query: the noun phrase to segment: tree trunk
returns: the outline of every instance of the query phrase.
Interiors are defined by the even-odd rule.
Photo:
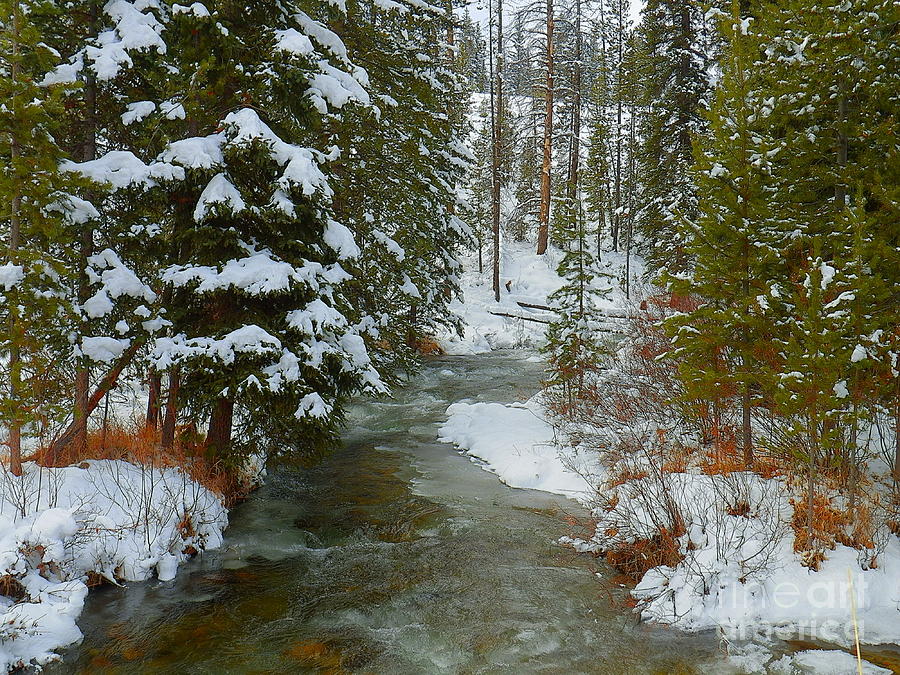
[[[180,385],[180,369],[177,365],[169,369],[168,380],[168,388],[165,414],[161,434],[161,444],[163,448],[170,449],[173,447],[178,413],[178,393]]]
[[[576,33],[575,54],[575,66],[573,78],[573,89],[572,134],[569,153],[569,171],[567,187],[567,201],[574,214],[580,209],[577,203],[578,191],[580,148],[581,118],[581,91],[582,71],[581,62],[582,44],[581,21],[581,0],[576,0],[575,8],[576,16],[575,29]]]
[[[160,410],[161,386],[161,375],[156,372],[152,372],[149,376],[149,391],[146,416],[146,425],[148,428],[155,429],[159,428]]]
[[[750,272],[749,267],[750,245],[749,238],[745,236],[742,243],[742,284],[744,317],[743,336],[745,353],[740,361],[743,369],[742,424],[743,456],[745,465],[748,470],[752,469],[753,459],[751,416],[750,375],[751,366],[747,353],[749,349],[750,337],[748,325],[750,320],[748,307],[750,300]],[[743,221],[747,223],[746,200],[745,196],[743,210]]]
[[[893,480],[896,489],[900,484],[900,376],[896,378],[895,407],[895,446],[894,457]]]
[[[747,470],[752,470],[754,458],[752,443],[751,410],[750,384],[746,380],[743,387],[742,402],[742,430],[743,452],[743,460]]]
[[[102,399],[115,385],[124,368],[129,364],[142,345],[142,341],[134,340],[127,350],[120,356],[117,362],[101,381],[97,388],[89,398],[86,408],[86,414],[90,415],[97,407]],[[73,420],[63,433],[52,443],[45,459],[48,463],[54,464],[59,456],[62,450],[75,441],[78,431],[78,420]]]
[[[20,413],[23,402],[19,400],[22,392],[21,376],[22,372],[20,346],[23,337],[18,312],[18,292],[12,291],[13,298],[10,303],[9,394],[13,409],[13,414],[9,424],[8,440],[10,459],[10,471],[16,476],[22,476],[21,451],[21,426]],[[10,136],[10,161],[15,183],[10,212],[10,228],[8,249],[10,262],[16,264],[21,234],[20,210],[21,206],[21,185],[18,180],[16,164],[20,153],[20,146],[15,131]],[[19,54],[20,10],[18,2],[13,2],[11,61],[10,74],[13,86],[12,108],[15,114],[18,108],[16,92],[19,74]]]
[[[492,217],[493,239],[492,281],[496,303],[500,301],[500,258],[501,174],[500,169],[503,120],[503,1],[497,0],[497,54],[493,85],[491,89],[492,117]]]
[[[817,460],[819,440],[818,437],[818,422],[814,415],[810,415],[809,419],[811,435],[811,443],[809,461],[807,506],[808,510],[807,529],[808,540],[814,551],[818,548],[815,541],[814,518],[816,476]]]
[[[217,401],[211,415],[209,425],[206,442],[207,455],[211,458],[218,458],[230,450],[233,421],[234,401],[233,397],[221,397]]]
[[[545,254],[548,246],[551,191],[551,172],[552,150],[554,83],[554,17],[553,0],[546,0],[546,72],[545,97],[544,146],[541,182],[541,200],[538,235],[537,250],[538,255]]]
[[[77,457],[83,456],[87,447],[88,422],[90,414],[88,410],[90,391],[90,368],[86,359],[82,357],[78,362],[75,377],[74,408],[73,412],[76,426],[76,432],[73,443]],[[84,87],[84,103],[85,107],[82,152],[82,161],[91,161],[96,159],[96,136],[97,128],[96,105],[96,78],[94,73],[88,69]],[[82,305],[91,297],[90,281],[86,272],[89,257],[93,254],[93,228],[86,224],[82,229],[79,255],[80,279],[77,293],[79,301]],[[89,9],[89,22],[88,33],[92,36],[96,34],[97,4],[92,2]],[[86,321],[81,326],[82,335],[87,335],[91,323]]]
[[[622,132],[623,104],[624,90],[622,80],[624,68],[623,63],[624,19],[621,5],[619,5],[617,13],[618,24],[617,47],[616,103],[617,109],[616,136],[615,140],[616,148],[615,191],[615,208],[612,232],[612,245],[613,251],[618,252],[622,217],[622,201],[621,197],[622,181],[622,145],[623,141]]]

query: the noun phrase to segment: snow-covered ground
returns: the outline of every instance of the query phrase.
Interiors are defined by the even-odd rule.
[[[507,349],[526,346],[538,346],[543,342],[546,324],[497,314],[504,314],[535,319],[552,320],[554,315],[545,311],[521,307],[518,303],[549,306],[548,297],[562,286],[562,281],[556,272],[563,253],[551,246],[543,257],[535,254],[535,244],[526,242],[505,242],[501,256],[500,274],[501,296],[499,303],[495,301],[492,285],[489,247],[485,246],[483,254],[483,272],[478,271],[477,254],[471,253],[463,257],[464,270],[461,281],[464,296],[462,302],[454,300],[450,309],[466,323],[465,334],[462,338],[449,334],[438,336],[438,341],[447,354],[476,354],[498,349]],[[604,253],[602,259],[607,271],[620,279],[624,276],[625,256],[621,253]],[[605,301],[598,303],[600,307],[616,308],[624,305],[624,293],[617,287]],[[643,272],[640,258],[632,257],[630,275],[635,283]]]
[[[745,473],[710,476],[697,471],[665,474],[664,478],[638,478],[610,487],[612,467],[604,465],[597,450],[569,442],[556,427],[539,394],[523,405],[462,401],[451,405],[439,434],[442,441],[452,443],[512,487],[529,488],[567,495],[595,508],[596,533],[590,541],[566,541],[581,551],[606,551],[614,541],[636,541],[655,532],[673,507],[684,516],[686,533],[677,540],[682,561],[672,567],[661,565],[649,570],[632,591],[643,619],[672,625],[685,630],[718,630],[736,666],[750,673],[857,673],[855,658],[839,650],[809,650],[775,657],[780,638],[804,637],[850,648],[857,630],[862,644],[900,643],[900,544],[895,536],[885,540],[873,566],[871,553],[838,545],[815,572],[804,566],[793,548],[791,491],[782,481]],[[562,285],[554,270],[560,252],[543,258],[532,254],[530,246],[508,246],[501,267],[501,303],[494,302],[489,269],[480,275],[469,259],[463,281],[465,300],[453,308],[468,324],[464,339],[444,337],[443,345],[450,354],[477,353],[490,350],[542,344],[545,325],[495,316],[491,312],[548,318],[547,313],[524,309],[516,303],[547,304],[547,296]],[[609,307],[625,309],[624,294],[618,290],[609,298]],[[871,664],[863,663],[863,673],[889,672]],[[622,265],[621,257],[607,256],[612,264]],[[743,500],[751,506],[745,514]]]
[[[179,469],[139,466],[122,461],[88,461],[67,468],[44,468],[28,463],[21,478],[0,467],[0,673],[26,664],[42,665],[56,658],[55,651],[82,639],[77,624],[90,583],[105,579],[114,584],[157,577],[161,582],[173,579],[179,564],[197,552],[220,547],[228,515],[219,497],[194,481]]]

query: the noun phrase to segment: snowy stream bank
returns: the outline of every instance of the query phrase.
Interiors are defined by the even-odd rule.
[[[173,580],[179,565],[198,551],[219,548],[228,520],[227,511],[218,497],[177,469],[139,466],[122,461],[88,461],[67,468],[44,468],[28,463],[21,478],[4,471],[0,474],[0,593],[0,646],[0,673],[24,664],[43,665],[59,657],[55,651],[81,640],[82,634],[77,625],[90,584],[106,581],[115,584],[157,578],[162,581]]]

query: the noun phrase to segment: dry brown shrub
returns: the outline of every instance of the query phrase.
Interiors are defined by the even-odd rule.
[[[652,538],[639,540],[632,543],[621,543],[606,552],[606,559],[612,566],[629,579],[632,583],[636,583],[651,569],[662,565],[674,567],[685,558],[680,551],[678,539],[685,532],[676,530],[670,531],[663,527],[660,532]]]
[[[428,337],[422,337],[417,339],[414,346],[417,352],[422,355],[429,356],[441,355],[444,354],[444,350],[435,339]]]
[[[874,551],[877,526],[874,519],[871,506],[863,500],[852,509],[836,507],[833,499],[818,493],[813,500],[813,513],[812,532],[810,537],[808,499],[806,495],[790,500],[794,510],[791,523],[795,536],[794,550],[804,556],[804,563],[814,569],[818,569],[818,564],[824,559],[824,555],[816,555],[825,550],[832,550],[839,544],[860,550]],[[869,562],[869,567],[876,567],[874,556]]]

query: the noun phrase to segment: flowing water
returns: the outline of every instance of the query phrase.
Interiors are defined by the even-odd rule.
[[[131,584],[127,589],[101,588],[90,595],[80,624],[86,636],[50,673],[284,673],[307,672],[421,673],[688,673],[728,672],[713,636],[693,636],[640,624],[624,605],[627,594],[601,562],[557,546],[555,541],[586,513],[571,500],[534,491],[510,489],[435,437],[449,403],[465,398],[511,402],[532,395],[540,378],[540,366],[515,354],[436,358],[391,398],[354,405],[342,447],[313,470],[284,467],[272,471],[266,485],[233,511],[224,547],[183,566],[175,582]]]

